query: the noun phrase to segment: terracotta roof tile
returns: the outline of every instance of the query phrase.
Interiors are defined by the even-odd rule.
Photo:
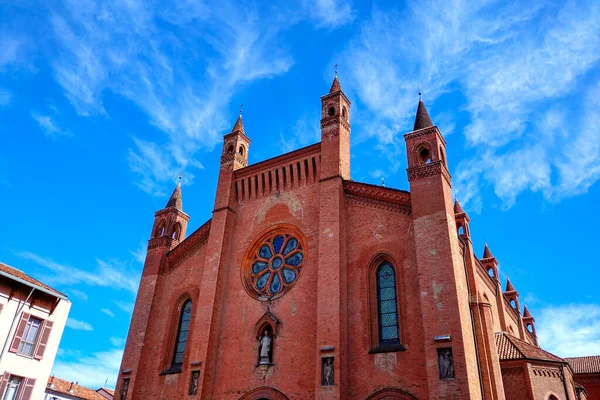
[[[0,262],[0,271],[12,276],[18,278],[27,282],[41,287],[49,291],[62,296],[67,297],[66,295],[37,280],[28,275],[23,272],[8,265],[4,264]]]
[[[92,389],[52,376],[48,381],[47,388],[55,392],[60,393],[67,394],[74,397],[78,399],[89,400],[106,400],[104,396],[101,395]],[[68,391],[72,388],[72,392]]]
[[[565,358],[572,368],[575,374],[600,373],[600,355],[595,356],[575,357],[569,358]]]
[[[565,360],[550,353],[540,348],[526,342],[505,332],[495,334],[496,345],[499,357],[501,361],[523,359],[548,361],[555,362],[566,362]]]

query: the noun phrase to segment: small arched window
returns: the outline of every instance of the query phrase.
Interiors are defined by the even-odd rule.
[[[176,366],[180,366],[183,362],[189,327],[191,317],[192,305],[191,299],[184,302],[184,303],[181,309],[174,352],[173,356],[172,365]]]
[[[181,229],[181,225],[178,223],[176,223],[174,229],[172,236],[173,239],[180,240]]]
[[[378,317],[379,329],[379,345],[400,344],[397,301],[396,283],[394,267],[388,262],[384,262],[378,268],[376,272],[377,294]]]

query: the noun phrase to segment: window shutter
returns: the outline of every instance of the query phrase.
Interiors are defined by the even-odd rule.
[[[25,329],[30,317],[30,314],[23,312],[21,316],[20,320],[17,326],[13,340],[9,349],[10,352],[17,352],[23,336]]]
[[[21,393],[19,397],[17,398],[20,400],[31,400],[32,393],[35,385],[36,379],[32,378],[26,378],[24,381],[23,388],[21,389]]]
[[[48,342],[52,326],[54,322],[46,320],[44,323],[43,328],[39,337],[38,343],[35,351],[34,358],[38,360],[42,359]]]
[[[4,376],[0,376],[0,395],[3,395],[6,388],[7,383],[10,375],[8,372],[6,372],[2,375]]]

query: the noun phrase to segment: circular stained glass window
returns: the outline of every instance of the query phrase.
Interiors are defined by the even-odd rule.
[[[273,299],[281,296],[296,283],[302,271],[306,256],[306,246],[303,235],[298,229],[290,225],[279,225],[268,230],[259,236],[252,244],[246,253],[245,264],[242,270],[245,287],[250,294],[262,301]]]

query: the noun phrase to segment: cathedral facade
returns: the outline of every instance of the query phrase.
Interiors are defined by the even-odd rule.
[[[445,141],[420,99],[413,131],[405,135],[410,192],[350,180],[350,104],[336,76],[328,94],[321,97],[321,142],[253,165],[247,165],[250,140],[239,117],[232,131],[225,135],[212,218],[186,238],[188,215],[183,212],[180,184],[164,208],[156,213],[115,394],[118,399],[282,400],[287,399],[408,399],[585,400],[586,390],[574,382],[570,364],[538,347],[534,317],[519,304],[519,294],[510,282],[501,286],[497,261],[486,245],[482,259],[475,256],[470,237],[469,217],[452,198],[451,177],[447,167]]]

